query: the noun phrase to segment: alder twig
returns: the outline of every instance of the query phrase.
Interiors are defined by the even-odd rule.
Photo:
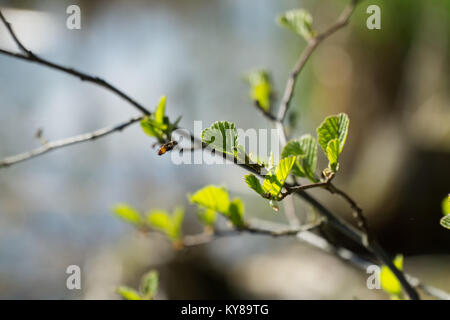
[[[83,142],[92,141],[110,134],[116,132],[121,131],[127,127],[141,120],[143,117],[134,117],[127,121],[112,127],[106,127],[92,132],[86,133],[71,137],[54,141],[44,143],[44,140],[42,146],[30,151],[4,158],[5,159],[0,160],[0,168],[10,166],[44,154],[54,150],[72,145]]]
[[[87,74],[71,68],[65,67],[42,58],[38,56],[24,46],[15,33],[11,25],[6,19],[0,9],[0,19],[3,23],[16,44],[23,53],[17,53],[2,49],[0,49],[0,53],[6,55],[34,63],[40,64],[63,72],[79,78],[82,81],[90,82],[105,88],[111,91],[128,102],[146,116],[152,114],[143,106],[131,97],[108,82],[98,77]]]
[[[277,121],[281,123],[284,121],[292,99],[297,78],[300,72],[301,72],[309,58],[320,43],[328,37],[343,27],[347,24],[357,4],[358,0],[351,0],[350,4],[346,7],[337,21],[330,27],[309,40],[307,45],[291,72],[289,76],[278,112]]]

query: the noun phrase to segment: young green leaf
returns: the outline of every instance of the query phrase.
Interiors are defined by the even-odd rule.
[[[337,139],[332,139],[334,140],[330,140],[327,146],[326,153],[329,160],[329,167],[332,172],[336,172],[338,169],[339,148],[339,140]]]
[[[264,181],[262,188],[265,194],[269,194],[271,197],[271,199],[277,199],[286,180],[295,162],[296,158],[295,156],[291,156],[286,158],[281,159],[278,165],[275,170],[275,172],[271,172],[265,176]]]
[[[244,207],[242,201],[238,198],[234,198],[231,202],[229,199],[228,193],[225,188],[211,185],[203,188],[197,191],[194,195],[190,196],[190,201],[196,204],[205,210],[209,210],[220,213],[229,219],[236,227],[240,228],[245,225],[244,216]]]
[[[131,288],[123,286],[116,288],[116,292],[125,299],[128,300],[142,300],[139,293],[135,290]]]
[[[184,215],[184,209],[180,208],[177,208],[172,215],[171,215],[165,211],[161,210],[154,210],[148,213],[147,216],[148,222],[150,226],[163,232],[172,240],[174,241],[178,240],[181,236],[181,226],[183,221]]]
[[[264,111],[269,113],[271,106],[272,88],[271,84],[270,77],[267,71],[263,70],[255,70],[247,74],[245,79],[250,86],[250,96],[252,100],[257,102],[258,107],[259,107]]]
[[[142,298],[150,300],[154,298],[155,295],[158,288],[159,280],[159,276],[157,271],[153,270],[147,273],[143,276],[141,281],[140,290],[142,293]]]
[[[211,148],[223,153],[234,155],[237,153],[238,145],[238,134],[236,128],[234,124],[226,121],[218,121],[213,123],[210,127],[203,130],[202,133],[202,139],[203,143],[207,144]]]
[[[287,28],[301,36],[308,42],[315,34],[312,29],[312,25],[313,19],[310,13],[303,9],[292,9],[279,16],[277,20],[279,24]]]
[[[281,155],[282,159],[291,156],[296,156],[296,160],[295,164],[292,169],[293,174],[301,177],[305,177],[314,182],[318,181],[315,174],[317,163],[317,144],[315,138],[308,134],[301,136],[298,140],[293,140],[289,141],[283,149]]]
[[[199,190],[190,197],[190,201],[202,207],[216,211],[222,213],[227,212],[230,204],[228,193],[225,188],[212,185],[209,185]]]
[[[450,215],[450,193],[448,196],[443,199],[442,206],[442,211],[444,215]]]
[[[336,116],[331,116],[327,117],[317,129],[318,136],[318,140],[319,144],[327,156],[329,161],[329,167],[333,172],[337,171],[338,167],[338,158],[344,147],[348,132],[349,120],[348,116],[343,113]]]
[[[155,119],[156,123],[160,124],[164,124],[164,120],[166,101],[166,96],[163,96],[161,97],[155,112]]]
[[[230,203],[230,205],[226,215],[227,215],[233,224],[235,226],[239,228],[243,227],[245,226],[244,215],[244,205],[241,199],[237,198],[234,198]]]
[[[450,214],[449,214],[445,215],[445,216],[441,218],[440,223],[442,226],[448,229],[450,229]]]
[[[402,288],[401,284],[397,278],[389,268],[384,264],[381,268],[380,279],[381,285],[384,291],[385,291],[391,295],[391,297],[401,297],[402,293]],[[399,270],[403,270],[403,255],[397,255],[394,260],[394,264]]]
[[[265,196],[264,191],[258,179],[255,175],[251,174],[247,174],[244,178],[248,186],[252,189],[259,194],[264,197]]]
[[[215,223],[217,218],[217,214],[215,210],[205,208],[201,207],[197,212],[197,215],[200,220],[204,225],[209,226],[213,226]]]
[[[117,216],[129,223],[135,225],[139,225],[143,222],[141,214],[138,211],[127,204],[123,203],[114,206],[112,210]]]

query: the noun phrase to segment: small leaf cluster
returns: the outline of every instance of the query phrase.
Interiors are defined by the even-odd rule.
[[[173,130],[175,130],[181,118],[180,116],[172,125],[166,115],[165,117],[166,96],[161,97],[155,112],[148,116],[143,117],[140,123],[142,130],[148,135],[157,139],[160,144],[164,143],[170,140]]]
[[[240,198],[235,198],[230,200],[228,192],[224,187],[222,187],[211,185],[209,185],[199,190],[189,197],[190,201],[198,206],[200,210],[198,213],[199,218],[206,226],[213,226],[217,218],[217,213],[221,214],[225,217],[237,228],[243,228],[247,225],[244,219],[244,204]]]
[[[125,286],[121,286],[116,289],[116,292],[123,298],[127,300],[153,300],[157,291],[159,283],[159,276],[157,271],[151,270],[143,276],[141,280],[140,285],[139,291],[129,287]]]
[[[312,24],[313,20],[312,16],[309,12],[304,9],[293,9],[286,12],[279,16],[277,20],[280,25],[287,28],[301,36],[307,41],[308,41],[316,35],[312,28]]]
[[[153,229],[160,231],[166,235],[176,246],[179,242],[182,235],[181,228],[184,218],[184,209],[180,207],[175,209],[173,213],[171,214],[163,210],[152,210],[143,215],[139,211],[127,204],[122,203],[113,207],[113,212],[120,218],[142,230]]]
[[[250,90],[249,94],[251,99],[255,101],[256,105],[260,108],[265,112],[270,112],[272,99],[272,87],[270,77],[266,70],[255,70],[248,73],[245,78],[246,82],[250,85]]]

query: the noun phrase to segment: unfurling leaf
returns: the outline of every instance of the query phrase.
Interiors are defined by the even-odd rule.
[[[270,195],[272,199],[277,199],[286,180],[295,162],[296,158],[295,156],[291,156],[280,160],[280,161],[274,172],[272,171],[264,177],[264,182],[262,188],[265,193]]]
[[[284,158],[291,156],[296,156],[296,160],[295,164],[292,169],[293,174],[301,177],[305,177],[314,182],[318,181],[315,174],[317,163],[317,144],[315,138],[308,134],[304,135],[297,140],[292,140],[288,142],[281,153],[281,157]]]
[[[167,116],[165,116],[166,96],[161,97],[155,112],[148,116],[143,117],[140,123],[141,127],[146,134],[157,139],[159,143],[163,143],[171,139],[172,132],[176,128],[181,117],[177,118],[177,120],[172,124],[169,120]]]
[[[319,144],[327,156],[329,161],[329,169],[334,172],[336,172],[338,168],[338,162],[339,156],[343,149],[348,133],[349,119],[347,115],[343,113],[335,116],[331,116],[327,117],[317,129],[318,136],[318,140]]]
[[[252,174],[248,174],[244,178],[249,187],[259,194],[264,198],[271,200],[278,200],[278,197],[285,182],[295,162],[296,158],[295,156],[291,156],[286,158],[283,158],[275,169],[273,169],[265,176],[264,181],[262,187],[257,177]],[[275,206],[272,207],[275,209]]]
[[[229,206],[230,202],[229,198],[228,193],[225,188],[212,185],[209,185],[199,190],[190,197],[190,201],[204,208],[223,213],[224,212],[228,211]]]
[[[238,134],[235,126],[233,123],[225,121],[218,121],[213,123],[210,127],[203,130],[202,133],[202,141],[206,144],[211,148],[223,153],[226,153],[232,155],[236,155],[238,148]]]
[[[278,19],[279,24],[289,29],[303,37],[307,41],[311,39],[315,34],[312,29],[312,25],[313,19],[310,13],[303,9],[292,9],[279,16]]]
[[[198,212],[197,210],[197,215],[200,220],[204,225],[209,226],[213,226],[215,223],[217,218],[217,214],[215,210],[204,208],[199,208]]]
[[[177,208],[171,216],[167,211],[159,210],[154,210],[147,213],[147,220],[150,226],[163,232],[173,241],[179,240],[181,236],[181,228],[184,217],[184,208]]]
[[[402,294],[402,288],[401,284],[397,278],[394,274],[389,268],[388,266],[384,265],[381,267],[380,280],[383,290],[390,294],[392,298],[400,298]],[[399,270],[403,270],[403,255],[397,255],[394,260],[394,264]]]
[[[447,214],[447,215],[441,218],[440,223],[442,226],[448,229],[450,229],[450,214]]]
[[[124,220],[129,223],[135,225],[139,225],[143,223],[142,217],[140,213],[138,211],[127,204],[123,203],[115,205],[112,210],[116,215]]]
[[[128,300],[142,300],[139,293],[135,290],[131,288],[123,286],[116,288],[116,292],[125,299]]]
[[[234,226],[240,228],[245,226],[244,215],[244,206],[240,198],[235,198],[231,201],[229,200],[229,196],[226,188],[210,185],[199,190],[190,197],[190,201],[198,205],[201,209],[205,210],[205,213],[212,214],[212,212],[219,212],[231,221]],[[215,215],[213,220],[215,222]]]
[[[267,71],[263,70],[256,70],[247,74],[245,78],[250,86],[250,96],[252,100],[256,102],[258,107],[259,107],[264,111],[269,113],[271,106],[272,88],[271,84],[270,77]]]
[[[141,281],[140,290],[142,293],[142,298],[150,300],[154,298],[155,295],[158,288],[159,282],[159,276],[157,271],[153,270],[147,273],[143,276]]]

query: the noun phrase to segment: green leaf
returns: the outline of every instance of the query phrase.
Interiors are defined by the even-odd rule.
[[[334,139],[339,139],[339,153],[341,153],[345,144],[348,132],[349,120],[348,116],[345,113],[341,113],[335,116],[330,116],[325,119],[322,123],[317,130],[318,136],[318,141],[325,153],[329,142]]]
[[[205,225],[209,226],[213,226],[215,223],[217,218],[217,214],[215,210],[205,208],[201,207],[197,212],[197,215],[202,223]]]
[[[165,115],[166,96],[162,96],[156,108],[155,112],[148,116],[143,117],[140,123],[142,130],[149,136],[157,138],[159,143],[163,143],[171,138],[172,131],[176,128],[181,118],[180,116],[173,125]]]
[[[336,172],[338,168],[339,148],[339,140],[337,139],[332,139],[334,140],[329,141],[326,151],[327,156],[329,160],[329,167],[332,172]]]
[[[441,218],[440,223],[442,226],[448,229],[450,229],[450,214],[449,214],[445,215],[445,216]]]
[[[138,211],[127,204],[123,203],[114,206],[112,210],[116,215],[130,224],[139,225],[143,222],[141,214]]]
[[[227,212],[230,204],[228,193],[225,188],[212,185],[209,185],[199,190],[190,197],[190,201],[202,207],[223,213]]]
[[[266,112],[270,112],[271,104],[272,88],[269,75],[267,71],[263,70],[256,70],[248,73],[245,78],[247,82],[250,86],[250,96],[252,100],[256,101],[259,107]]]
[[[247,174],[244,178],[248,186],[252,189],[259,194],[264,197],[264,191],[258,179],[255,175],[251,174]]]
[[[209,210],[223,214],[226,217],[237,227],[242,227],[245,225],[244,216],[244,206],[242,202],[239,198],[235,198],[230,202],[228,193],[225,188],[209,185],[199,190],[194,194],[190,197],[190,201],[196,204],[205,210]]]
[[[155,119],[156,123],[161,124],[165,123],[164,122],[165,109],[166,101],[166,96],[163,96],[161,97],[155,112]]]
[[[142,300],[142,299],[137,291],[131,288],[123,286],[116,288],[116,292],[125,299],[128,300]]]
[[[244,205],[241,199],[237,198],[236,198],[231,201],[231,202],[228,210],[226,215],[227,215],[233,224],[235,226],[239,228],[243,227],[245,225],[244,218]]]
[[[226,121],[217,121],[212,124],[209,128],[207,128],[202,131],[202,141],[210,147],[220,152],[229,154],[233,155],[237,152],[238,144],[238,134],[236,128],[234,124]]]
[[[397,278],[389,268],[388,266],[384,265],[381,268],[380,278],[382,289],[391,295],[391,296],[400,297],[402,293],[402,288],[401,284]],[[403,270],[403,255],[397,255],[394,260],[394,264],[399,270]]]
[[[310,13],[303,9],[292,9],[279,16],[277,20],[279,24],[291,30],[301,36],[307,41],[314,37],[315,33],[312,29],[312,25],[313,19]]]
[[[296,156],[296,160],[295,164],[292,169],[293,174],[298,176],[307,178],[313,182],[317,182],[318,180],[315,175],[317,164],[317,144],[315,138],[308,134],[301,136],[298,140],[292,140],[288,142],[281,153],[281,157],[284,158],[291,156]]]
[[[444,215],[450,215],[450,193],[448,196],[443,199],[442,206],[442,211]]]
[[[317,129],[318,136],[318,140],[319,144],[327,156],[329,161],[329,165],[330,169],[334,172],[338,169],[338,158],[344,147],[348,132],[349,120],[348,115],[342,113],[335,116],[331,116],[327,117]]]
[[[276,200],[281,191],[282,188],[295,162],[296,158],[295,156],[291,156],[280,160],[280,162],[276,168],[275,172],[271,172],[265,176],[264,181],[262,188],[265,193],[270,195],[272,199]]]
[[[175,241],[179,239],[181,235],[181,226],[183,221],[184,215],[184,209],[180,208],[177,208],[172,215],[171,215],[165,211],[161,210],[154,210],[148,213],[147,216],[148,222],[150,226],[163,232],[172,240]]]
[[[158,288],[159,280],[158,272],[154,270],[152,270],[145,274],[142,279],[140,289],[142,293],[144,299],[153,299],[155,295]]]

